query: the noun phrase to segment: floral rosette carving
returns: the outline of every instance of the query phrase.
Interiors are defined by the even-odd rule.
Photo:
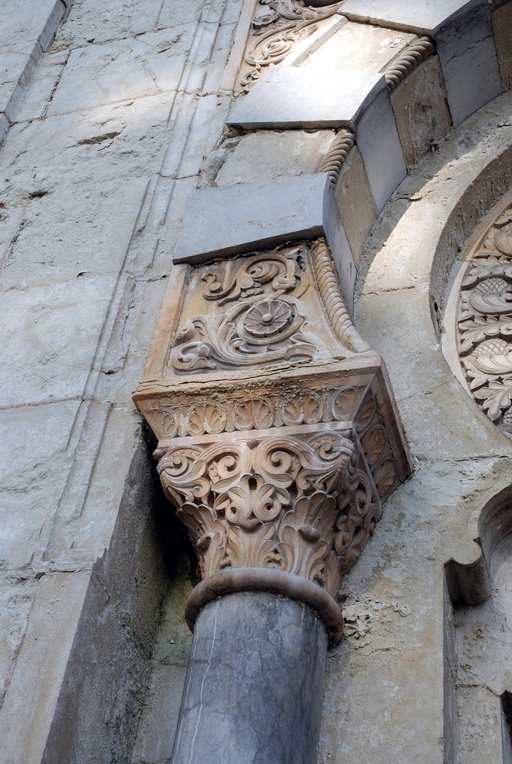
[[[335,597],[343,577],[350,569],[372,533],[380,512],[380,502],[371,479],[365,472],[365,459],[352,432],[340,429],[299,437],[284,434],[278,437],[171,448],[160,461],[158,469],[166,494],[176,502],[178,514],[188,529],[199,558],[201,575],[203,579],[227,568],[262,567],[293,573],[317,584]]]
[[[507,437],[512,438],[512,206],[501,214],[484,236],[469,266],[461,287],[458,323],[459,354],[469,389],[477,402],[487,415]]]

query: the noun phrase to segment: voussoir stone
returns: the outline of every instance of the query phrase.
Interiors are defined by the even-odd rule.
[[[306,238],[311,239],[325,235],[331,248],[338,270],[343,290],[349,301],[353,291],[356,273],[351,251],[329,177],[324,173],[291,178],[279,178],[272,181],[213,187],[196,190],[189,197],[175,249],[174,262],[200,263],[216,256],[227,256],[273,246],[294,239]]]
[[[265,78],[258,82],[248,95],[235,109],[227,123],[247,129],[274,128],[310,128],[347,127],[353,129],[358,119],[367,107],[386,86],[384,75],[333,70],[327,73],[323,68],[290,66],[273,68]]]
[[[346,0],[339,12],[351,20],[374,23],[379,25],[392,27],[422,34],[435,34],[443,25],[459,16],[469,9],[484,4],[481,0],[410,0],[406,3],[401,0]]]

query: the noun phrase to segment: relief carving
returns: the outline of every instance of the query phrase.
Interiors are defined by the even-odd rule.
[[[307,436],[281,435],[277,437],[219,442],[198,447],[178,447],[169,449],[159,462],[159,473],[165,490],[178,506],[178,514],[188,529],[198,554],[202,579],[207,578],[227,568],[269,568],[297,575],[319,585],[332,596],[336,595],[343,577],[350,569],[372,533],[380,512],[380,500],[351,431],[319,431]]]
[[[334,642],[342,635],[342,618],[335,598],[343,579],[372,535],[383,502],[410,471],[381,360],[357,334],[340,289],[335,265],[325,238],[192,267],[185,266],[181,298],[172,294],[173,313],[164,305],[157,332],[161,362],[159,377],[145,380],[133,396],[159,440],[155,455],[162,484],[187,529],[198,556],[201,582],[193,589],[187,604],[186,617],[191,629],[201,608],[214,598],[235,591],[266,591],[298,599],[319,615]],[[169,320],[176,329],[173,340]]]
[[[512,205],[500,215],[484,236],[472,259],[461,287],[458,322],[458,337],[461,362],[470,391],[483,410],[507,437],[512,438]]]
[[[249,39],[246,47],[239,85],[246,93],[271,65],[280,63],[291,51],[297,43],[313,34],[318,28],[321,21],[334,15],[343,3],[329,0],[260,0],[257,6],[258,11],[252,21]]]
[[[209,267],[201,266],[195,269],[194,293],[190,295],[190,301],[197,305],[197,292],[201,293],[205,309],[211,306],[211,312],[187,316],[177,332],[171,353],[170,366],[177,374],[258,366],[286,362],[331,361],[334,351],[322,339],[322,333],[313,330],[311,312],[318,314],[312,284],[316,274],[320,295],[334,334],[345,350],[344,355],[370,351],[369,345],[361,340],[353,325],[340,290],[332,257],[324,239],[320,239],[310,247],[305,241],[292,246],[233,260],[226,260]]]

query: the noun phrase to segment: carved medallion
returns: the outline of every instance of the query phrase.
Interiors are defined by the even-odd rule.
[[[326,362],[358,352],[369,351],[369,346],[361,340],[354,328],[340,292],[331,255],[324,239],[310,247],[306,242],[246,257],[223,261],[212,266],[199,266],[193,270],[179,328],[171,351],[169,369],[177,375],[244,368],[287,362]],[[319,283],[319,294],[312,286],[316,276]]]
[[[458,322],[458,337],[461,362],[469,388],[476,401],[490,418],[508,438],[512,438],[512,205],[502,213],[485,234],[473,255],[461,287]]]

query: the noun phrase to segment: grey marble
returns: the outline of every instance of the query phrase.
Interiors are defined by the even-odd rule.
[[[454,20],[436,35],[436,49],[439,57],[446,89],[448,103],[454,126],[458,126],[464,120],[488,102],[501,94],[502,89],[499,68],[493,33],[490,9],[487,6],[469,10],[465,15]]]
[[[385,75],[353,71],[349,76],[346,72],[336,70],[326,71],[324,67],[310,68],[287,66],[276,66],[262,79],[258,82],[241,103],[237,105],[227,123],[248,129],[277,128],[291,129],[296,128],[313,129],[341,127],[353,128],[358,118],[379,92],[386,88]]]
[[[325,236],[332,250],[339,274],[341,285],[348,303],[351,304],[356,271],[351,251],[332,187],[326,174],[318,174],[281,178],[269,181],[221,186],[197,190],[190,193],[174,254],[174,262],[204,262],[211,258],[259,250],[295,239]]]
[[[196,624],[173,756],[171,764],[311,764],[315,764],[320,727],[327,642],[325,628],[313,613],[296,601],[265,593],[243,592],[225,596],[208,604],[202,611]]]
[[[405,2],[401,0],[347,0],[338,12],[350,19],[356,21],[368,22],[423,34],[433,35],[443,26],[472,7],[482,4],[482,0],[409,0]]]
[[[357,127],[356,138],[368,179],[371,194],[377,213],[381,212],[391,195],[406,176],[407,171],[388,91],[386,90],[379,94],[362,117]]]

